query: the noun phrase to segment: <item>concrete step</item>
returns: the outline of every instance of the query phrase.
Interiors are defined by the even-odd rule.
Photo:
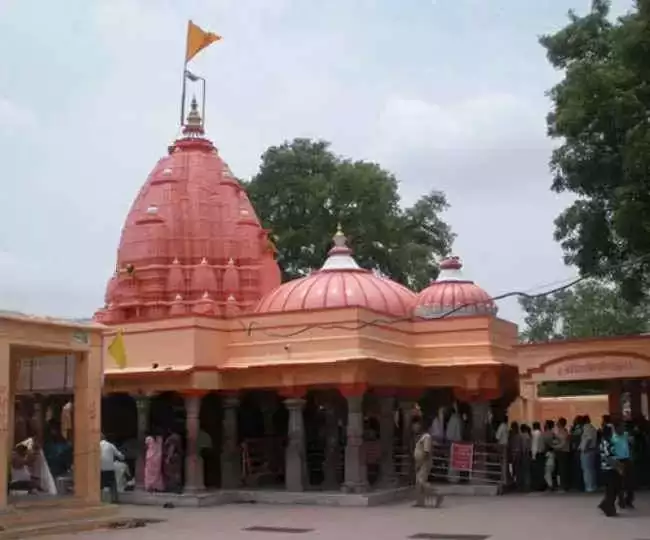
[[[71,521],[64,520],[57,522],[42,523],[34,525],[23,525],[18,527],[14,527],[0,532],[0,540],[21,540],[35,537],[77,533],[90,531],[99,529],[108,528],[111,524],[115,522],[116,517],[104,517],[102,518],[77,520]]]
[[[51,531],[60,532],[75,532],[79,526],[83,530],[105,526],[117,519],[119,508],[113,505],[90,505],[73,502],[62,502],[59,506],[49,503],[42,503],[36,502],[32,505],[13,506],[0,516],[0,540],[12,538],[24,538],[29,535],[34,536],[45,534],[55,534]]]

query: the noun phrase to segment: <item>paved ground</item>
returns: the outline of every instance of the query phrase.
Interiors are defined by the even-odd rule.
[[[477,538],[452,535],[481,535],[491,540],[650,540],[650,494],[639,497],[636,510],[611,519],[602,516],[596,508],[598,497],[583,495],[542,495],[483,498],[449,497],[441,509],[417,509],[405,504],[368,508],[341,508],[286,506],[271,506],[255,504],[245,504],[199,509],[170,509],[138,507],[124,507],[123,515],[166,519],[165,522],[137,529],[100,531],[69,536],[57,536],[57,540],[169,540],[175,539],[194,540],[236,539],[249,540],[283,540],[290,537],[299,540],[341,540],[354,539],[393,540],[406,539],[419,533],[432,535],[418,537],[440,540],[481,540]],[[309,532],[264,532],[243,530],[255,526],[311,529]]]

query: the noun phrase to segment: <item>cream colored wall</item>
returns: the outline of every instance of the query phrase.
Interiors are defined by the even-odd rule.
[[[101,325],[84,325],[50,319],[24,316],[19,314],[1,314],[0,319],[0,448],[2,455],[9,456],[13,447],[14,414],[14,401],[18,362],[23,356],[72,354],[76,355],[74,393],[75,415],[74,463],[75,471],[75,496],[87,504],[97,504],[100,500],[100,477],[99,454],[102,379],[102,336],[104,329]],[[0,510],[7,505],[8,466],[8,459],[0,459]]]
[[[650,377],[650,336],[624,336],[622,337],[596,339],[568,340],[539,344],[521,344],[516,347],[517,363],[522,374],[527,375],[537,371],[536,380],[583,380],[634,377]],[[620,368],[596,370],[579,376],[559,370],[560,363],[579,362],[597,362],[608,359],[631,359],[626,369],[625,362],[615,362]]]
[[[556,420],[562,416],[570,422],[578,415],[589,415],[594,424],[599,424],[602,415],[608,413],[609,407],[607,394],[590,396],[561,397],[553,398],[539,398],[533,403],[531,408],[527,411],[525,401],[519,397],[510,407],[508,412],[509,420],[529,424],[535,421]]]

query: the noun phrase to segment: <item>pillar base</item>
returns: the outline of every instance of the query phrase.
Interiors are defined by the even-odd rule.
[[[353,494],[366,493],[369,489],[369,484],[364,482],[355,483],[351,482],[346,482],[342,485],[341,489],[344,493]]]
[[[183,490],[182,494],[189,495],[197,495],[202,494],[207,492],[208,491],[204,488],[200,487],[188,487],[186,486]]]

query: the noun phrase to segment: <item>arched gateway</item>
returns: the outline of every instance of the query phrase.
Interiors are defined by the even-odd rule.
[[[621,337],[566,340],[548,343],[520,345],[517,349],[517,362],[520,368],[521,378],[521,399],[512,406],[516,416],[526,421],[540,420],[544,407],[537,393],[539,384],[549,382],[595,381],[604,388],[608,396],[606,409],[609,413],[635,416],[641,414],[648,415],[648,407],[647,382],[650,377],[650,336],[623,336]],[[582,406],[589,409],[588,398]]]
[[[205,134],[195,100],[181,136],[155,167],[132,206],[122,232],[115,273],[108,282],[105,305],[95,317],[108,326],[106,345],[121,331],[127,352],[128,365],[119,367],[107,361],[105,373],[105,418],[116,441],[134,449],[137,490],[144,488],[144,437],[175,432],[182,438],[184,492],[195,492],[217,487],[228,489],[276,484],[294,493],[314,488],[359,492],[411,482],[412,415],[418,414],[430,425],[434,417],[457,420],[458,429],[447,439],[485,445],[492,409],[497,415],[518,395],[518,371],[510,363],[516,342],[516,326],[496,318],[496,308],[482,288],[462,277],[457,257],[444,262],[440,278],[418,296],[405,287],[357,266],[341,229],[334,235],[334,245],[321,269],[304,278],[281,284],[273,247],[243,189]],[[130,411],[138,419],[119,423],[119,411]],[[487,461],[485,450],[475,454],[475,462]],[[455,316],[434,320],[449,310]]]

